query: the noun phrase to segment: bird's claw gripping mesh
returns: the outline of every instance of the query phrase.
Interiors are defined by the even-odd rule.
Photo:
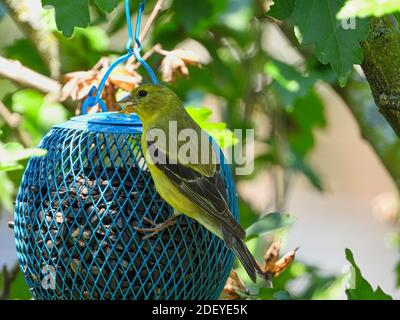
[[[87,122],[71,121],[52,129],[42,141],[40,147],[48,150],[46,157],[34,157],[29,162],[17,197],[15,213],[15,235],[18,258],[27,283],[35,299],[216,299],[221,292],[233,263],[233,255],[219,239],[193,220],[181,214],[177,219],[176,224],[147,239],[137,228],[153,227],[148,220],[160,223],[171,217],[172,210],[157,194],[141,153],[140,140],[141,128],[117,125],[87,125]],[[237,219],[236,200],[228,166],[223,165],[231,209]]]

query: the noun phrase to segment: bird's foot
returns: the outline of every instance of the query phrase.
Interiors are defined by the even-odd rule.
[[[139,232],[146,234],[142,239],[145,240],[152,237],[156,235],[167,228],[174,225],[176,222],[176,216],[172,216],[163,222],[158,224],[146,217],[143,218],[143,220],[153,226],[154,227],[148,228],[142,228],[134,226],[134,229]]]

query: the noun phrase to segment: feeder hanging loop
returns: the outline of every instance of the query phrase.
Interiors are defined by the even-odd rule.
[[[141,56],[142,45],[140,39],[141,20],[143,13],[145,4],[145,0],[141,0],[138,9],[135,31],[135,35],[133,32],[130,10],[130,0],[125,0],[125,11],[129,38],[126,45],[126,49],[127,53],[116,60],[112,63],[103,77],[98,88],[96,86],[92,86],[87,97],[82,106],[82,114],[86,114],[89,108],[91,108],[98,104],[100,104],[102,112],[107,112],[107,107],[105,103],[101,98],[101,94],[110,75],[115,68],[120,64],[126,62],[133,54],[137,61],[143,66],[150,77],[154,85],[159,83],[154,72],[148,63]],[[135,42],[135,47],[132,49],[132,43]]]

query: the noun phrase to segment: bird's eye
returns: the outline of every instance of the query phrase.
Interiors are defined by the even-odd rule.
[[[146,97],[148,93],[148,92],[144,90],[140,90],[139,92],[138,90],[138,96],[141,98]]]

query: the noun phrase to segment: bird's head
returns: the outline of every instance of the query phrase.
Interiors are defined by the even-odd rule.
[[[162,85],[146,84],[132,90],[128,96],[117,102],[117,104],[121,109],[120,113],[128,114],[133,113],[137,114],[142,118],[152,117],[155,114],[159,114],[165,112],[171,112],[175,106],[179,107],[181,104],[180,100],[172,90]]]

